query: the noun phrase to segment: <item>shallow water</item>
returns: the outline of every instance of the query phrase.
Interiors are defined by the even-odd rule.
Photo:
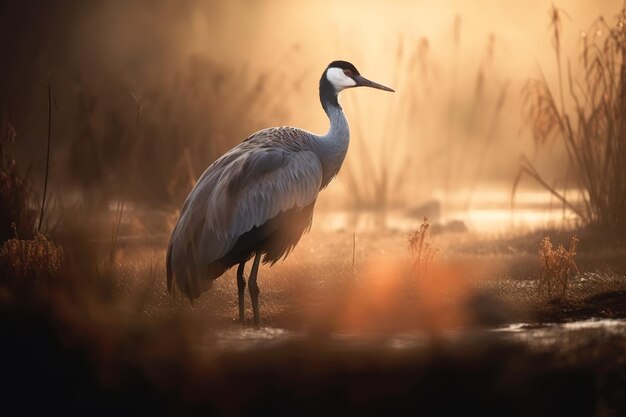
[[[610,336],[626,336],[626,319],[590,319],[566,323],[545,323],[541,324],[517,323],[502,327],[483,330],[467,329],[448,330],[435,335],[422,331],[411,331],[388,334],[340,332],[325,335],[323,341],[328,345],[338,350],[355,350],[382,349],[397,350],[418,348],[426,345],[435,338],[452,342],[470,337],[491,337],[498,340],[522,342],[532,348],[576,347],[591,342],[596,342]],[[216,332],[211,338],[214,342],[213,346],[219,350],[233,350],[242,351],[276,347],[293,342],[306,340],[310,335],[303,331],[297,331],[271,327],[251,328],[233,328]]]
[[[253,349],[273,347],[305,337],[304,333],[279,328],[265,327],[259,328],[235,328],[219,331],[214,335],[217,349],[236,350],[249,350]]]
[[[360,232],[375,231],[383,225],[392,230],[407,232],[417,230],[427,216],[431,223],[450,226],[452,221],[464,225],[471,231],[479,231],[485,233],[502,233],[517,230],[534,230],[542,228],[563,227],[569,228],[577,225],[577,216],[572,210],[563,208],[550,193],[542,191],[532,191],[518,192],[511,207],[511,190],[506,188],[475,191],[471,203],[467,201],[468,190],[461,189],[449,194],[441,192],[434,193],[439,197],[415,207],[408,206],[402,209],[388,210],[383,217],[380,211],[359,211],[341,210],[316,212],[316,221],[321,229],[326,231],[349,230]],[[577,190],[570,190],[570,201],[577,206],[582,203]]]
[[[567,347],[572,348],[615,336],[619,336],[626,337],[626,319],[588,319],[590,320],[577,321],[565,323],[549,323],[537,325],[533,324],[521,323],[507,326],[496,330],[507,338],[528,344],[532,348],[544,348]]]

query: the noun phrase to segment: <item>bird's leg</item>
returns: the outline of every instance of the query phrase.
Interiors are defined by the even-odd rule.
[[[261,255],[257,252],[254,259],[252,268],[250,273],[249,282],[249,291],[251,299],[253,312],[253,322],[256,326],[260,323],[259,304],[259,295],[260,291],[257,282],[257,277]]]
[[[239,320],[242,324],[245,320],[244,309],[244,293],[246,285],[246,280],[245,282],[244,274],[245,260],[239,264],[237,271],[237,284],[238,292],[239,314]]]

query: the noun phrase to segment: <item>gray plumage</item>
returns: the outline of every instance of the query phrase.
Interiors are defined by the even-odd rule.
[[[186,297],[193,300],[210,287],[211,282],[232,266],[240,264],[241,280],[243,280],[243,265],[251,256],[263,257],[263,263],[273,263],[287,255],[311,225],[314,205],[319,193],[339,171],[347,152],[349,141],[348,123],[336,99],[337,93],[347,86],[332,85],[326,72],[334,65],[347,63],[335,61],[325,71],[320,82],[320,98],[331,123],[327,135],[319,136],[301,129],[286,127],[264,129],[252,135],[211,164],[201,176],[184,203],[170,241],[167,254],[167,282],[170,293],[176,285]],[[352,73],[366,81],[349,63]],[[242,291],[240,287],[240,318],[242,318]],[[253,265],[254,283],[256,287],[256,270]],[[255,309],[255,323],[259,319]]]

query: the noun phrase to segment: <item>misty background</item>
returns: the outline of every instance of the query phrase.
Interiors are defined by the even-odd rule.
[[[66,0],[51,2],[4,2],[0,7],[0,92],[3,124],[9,121],[16,129],[15,155],[17,163],[39,191],[45,167],[48,114],[48,73],[53,94],[50,192],[56,205],[105,207],[119,199],[140,207],[172,212],[179,208],[196,179],[213,160],[257,130],[270,126],[291,125],[324,134],[329,123],[319,104],[317,85],[320,75],[330,60],[343,59],[354,63],[364,76],[397,89],[394,95],[363,89],[346,91],[339,97],[351,126],[351,148],[338,179],[319,197],[318,210],[405,210],[435,204],[458,214],[504,202],[501,196],[510,195],[522,153],[528,156],[551,184],[567,187],[568,167],[564,149],[560,143],[536,149],[522,111],[522,90],[528,79],[544,75],[549,83],[556,83],[556,68],[550,26],[550,1],[503,2],[497,1],[395,1],[391,2],[331,1],[91,1]],[[582,34],[599,14],[611,19],[623,5],[619,0],[587,1],[570,0],[554,4],[565,12],[562,28],[562,52],[576,74]],[[519,186],[535,198],[551,198],[527,179]]]

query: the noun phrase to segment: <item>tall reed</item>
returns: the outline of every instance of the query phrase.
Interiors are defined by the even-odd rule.
[[[33,237],[37,214],[34,208],[34,194],[28,171],[25,175],[21,172],[14,158],[13,149],[18,133],[17,129],[13,126],[9,113],[0,110],[0,243],[12,238],[17,234],[24,239],[29,239]]]
[[[581,75],[576,77],[568,60],[567,73],[563,74],[561,43],[561,11],[554,7],[551,12],[551,23],[557,68],[558,86],[554,89],[543,75],[538,79],[529,80],[524,90],[524,107],[536,144],[542,145],[559,140],[565,147],[571,172],[580,190],[582,205],[576,205],[564,194],[549,184],[525,156],[513,188],[514,193],[522,176],[527,175],[535,180],[579,216],[585,224],[626,232],[626,31],[626,9],[622,9],[616,17],[613,25],[609,25],[603,17],[599,17],[582,36]]]
[[[465,206],[470,207],[476,189],[490,167],[491,155],[503,136],[503,117],[506,113],[509,81],[502,77],[494,59],[498,40],[495,34],[489,34],[482,55],[461,65],[460,53],[467,51],[462,46],[461,16],[455,16],[451,26],[451,35],[442,47],[433,48],[428,38],[401,34],[398,38],[390,67],[394,69],[390,83],[397,91],[383,109],[382,105],[375,114],[379,127],[368,117],[358,95],[346,95],[344,99],[349,102],[350,125],[355,139],[351,144],[351,155],[346,160],[340,177],[350,191],[348,197],[351,208],[372,210],[382,213],[391,208],[420,205],[432,197],[436,190],[444,190],[447,196],[458,189],[466,187]]]

